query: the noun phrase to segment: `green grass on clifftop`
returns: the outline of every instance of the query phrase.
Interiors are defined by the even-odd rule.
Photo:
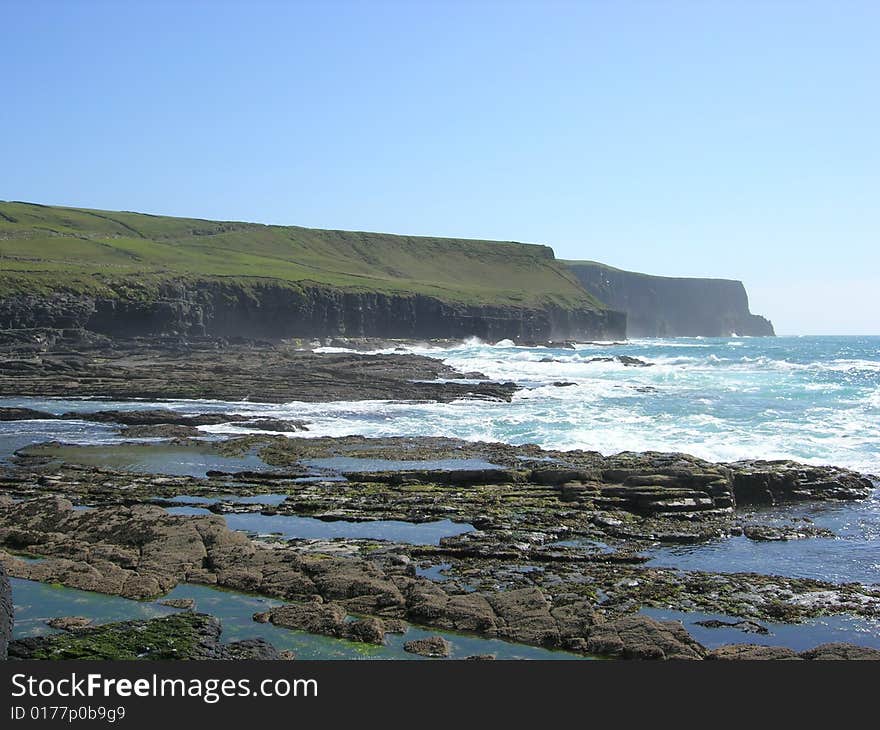
[[[687,282],[702,281],[706,282],[719,281],[739,281],[715,277],[669,276],[657,275],[617,268],[604,263],[588,260],[558,260],[558,262],[573,270],[584,269],[591,270],[612,272],[626,275],[630,277],[641,279],[647,282],[654,280],[664,280],[676,282]]]
[[[325,230],[235,222],[224,222],[49,206],[15,202],[0,202],[0,295],[22,292],[76,291],[114,296],[134,296],[167,279],[221,279],[246,285],[271,282],[293,287],[317,285],[356,291],[427,295],[450,302],[528,306],[550,303],[585,308],[603,307],[581,288],[573,274],[554,259],[552,249],[538,245]]]

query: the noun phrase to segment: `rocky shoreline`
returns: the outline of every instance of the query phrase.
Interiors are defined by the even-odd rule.
[[[306,343],[237,343],[219,339],[140,341],[136,340],[100,341],[93,347],[71,351],[42,331],[36,330],[0,348],[0,396],[91,397],[114,399],[208,399],[281,403],[293,401],[313,402],[382,399],[449,401],[464,397],[509,400],[517,388],[513,383],[490,382],[480,373],[461,373],[435,359],[413,355],[376,355],[345,353],[313,353]]]
[[[752,620],[795,622],[821,615],[880,616],[880,587],[751,574],[687,572],[645,566],[639,550],[651,545],[702,541],[727,535],[757,533],[734,509],[738,502],[862,499],[871,492],[871,481],[851,471],[781,462],[708,463],[680,454],[621,454],[608,458],[592,452],[547,452],[537,448],[463,442],[447,439],[297,439],[260,434],[216,443],[212,448],[229,453],[256,450],[268,467],[263,471],[219,472],[207,477],[173,477],[80,466],[68,450],[65,461],[51,457],[58,444],[24,450],[1,474],[0,558],[12,576],[138,599],[160,597],[182,582],[200,583],[284,599],[286,606],[258,619],[301,630],[380,644],[405,622],[594,655],[648,658],[703,658],[711,656],[677,622],[660,622],[636,613],[642,606],[717,612]],[[404,520],[418,525],[442,518],[472,524],[476,529],[429,545],[370,540],[287,540],[269,535],[249,535],[227,528],[224,515],[305,516],[325,521]],[[343,481],[317,476],[302,461],[344,454],[351,459],[395,456],[421,460],[482,457],[498,465],[494,468],[347,472]],[[283,495],[283,501],[270,507],[239,502],[232,498],[260,494]],[[207,504],[212,515],[171,515],[164,506]],[[424,567],[442,565],[442,581],[424,577]]]
[[[829,535],[804,518],[766,525],[745,507],[865,500],[876,486],[870,477],[846,469],[760,460],[714,463],[680,453],[563,451],[443,438],[296,437],[309,423],[212,412],[182,414],[156,406],[138,410],[100,410],[59,415],[20,407],[0,408],[0,420],[89,420],[115,427],[123,439],[158,438],[162,441],[77,446],[55,442],[26,447],[0,465],[0,561],[10,576],[135,599],[157,599],[185,582],[280,598],[283,605],[253,617],[257,622],[376,645],[411,625],[605,657],[675,659],[878,658],[880,651],[848,645],[821,646],[808,652],[744,644],[710,649],[697,642],[679,622],[657,620],[639,611],[650,608],[735,616],[729,624],[747,633],[761,633],[762,621],[794,624],[820,616],[880,617],[880,586],[763,574],[682,570],[648,565],[645,550],[741,536],[757,544]],[[459,374],[435,360],[410,356],[320,355],[286,346],[225,345],[213,348],[188,345],[178,350],[125,348],[65,355],[56,351],[34,352],[31,371],[10,356],[0,362],[0,393],[79,396],[232,398],[257,393],[266,401],[385,398],[509,398],[517,386],[487,381],[475,373]],[[12,657],[113,655],[113,623],[13,643]],[[94,457],[122,450],[129,459],[158,453],[175,460],[197,451],[242,464],[239,468],[209,469],[202,475],[173,475],[99,464]],[[274,527],[289,519],[331,526],[377,525],[386,539],[343,537],[288,538]],[[246,656],[251,649],[198,640],[205,652],[178,652],[179,658]],[[226,423],[255,429],[255,433],[206,442],[198,427]],[[457,534],[414,540],[394,531],[404,524],[413,532],[440,524],[457,527]],[[170,619],[150,626],[164,636],[185,629]],[[214,635],[208,619],[186,635]],[[121,644],[117,656],[130,658],[136,648]],[[247,527],[233,530],[231,518],[245,518]],[[441,643],[412,648],[443,653]],[[263,657],[272,647],[250,648]]]

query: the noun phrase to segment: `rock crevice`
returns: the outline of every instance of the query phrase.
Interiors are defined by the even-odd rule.
[[[12,589],[4,567],[0,562],[0,660],[5,659],[7,655],[7,649],[12,637],[13,617]]]

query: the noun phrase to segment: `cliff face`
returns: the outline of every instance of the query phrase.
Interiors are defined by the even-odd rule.
[[[5,569],[0,563],[0,660],[6,659],[8,645],[12,637],[13,615],[12,590],[6,574]]]
[[[39,328],[84,329],[114,337],[170,335],[200,335],[270,339],[336,336],[393,338],[462,338],[474,336],[489,340],[508,338],[523,342],[538,342],[553,339],[609,339],[625,337],[626,317],[622,312],[550,304],[528,307],[450,303],[429,296],[347,291],[322,287],[292,287],[276,284],[241,284],[209,280],[167,282],[149,296],[127,297],[124,292],[112,297],[60,292],[40,296],[17,294],[0,299],[0,329]]]
[[[610,307],[628,313],[627,331],[628,337],[666,337],[689,336],[724,337],[733,335],[748,336],[774,336],[772,323],[764,317],[750,313],[747,294],[742,282],[733,280],[661,277],[625,271],[592,262],[574,262],[566,262],[587,291]]]

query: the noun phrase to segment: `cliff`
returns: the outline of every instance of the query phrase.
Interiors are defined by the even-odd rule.
[[[403,236],[181,218],[0,202],[0,328],[81,328],[112,336],[143,336],[172,334],[274,338],[328,336],[409,338],[464,337],[527,340],[613,338],[625,336],[625,315],[608,309],[585,291],[549,247],[518,243]]]
[[[230,282],[207,280],[168,280],[148,292],[132,296],[131,282],[106,297],[79,292],[52,292],[48,294],[11,294],[0,299],[0,329],[50,328],[57,329],[83,329],[113,337],[176,335],[234,337],[269,339],[334,336],[415,339],[479,337],[491,341],[507,338],[528,343],[567,338],[613,338],[625,336],[626,316],[612,310],[570,307],[549,303],[543,306],[470,305],[418,294],[393,294],[378,292],[356,292],[317,286],[296,287],[270,282]]]
[[[735,334],[742,336],[773,336],[774,332],[771,322],[764,317],[750,313],[747,294],[742,283],[734,280],[661,277],[626,271],[594,262],[570,260],[567,264],[587,291],[613,309],[625,311],[627,315],[627,336],[632,337],[666,337],[689,336],[724,337]]]

